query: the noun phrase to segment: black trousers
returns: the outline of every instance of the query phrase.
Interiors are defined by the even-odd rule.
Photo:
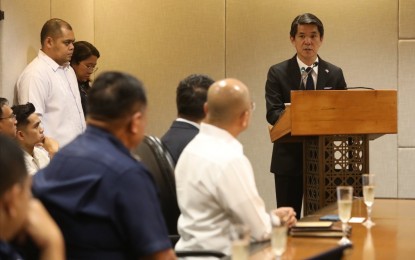
[[[302,202],[303,194],[303,175],[282,175],[274,174],[276,193],[277,207],[291,207],[295,209],[297,219],[300,219],[301,215]]]

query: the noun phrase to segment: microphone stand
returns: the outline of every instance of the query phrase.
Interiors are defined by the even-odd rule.
[[[308,73],[306,71],[304,67],[301,67],[301,78],[300,83],[298,89],[301,90],[305,90],[305,86],[304,81],[307,77]]]

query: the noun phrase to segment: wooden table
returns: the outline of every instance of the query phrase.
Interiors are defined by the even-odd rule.
[[[377,224],[369,230],[360,223],[349,224],[352,226],[352,233],[350,237],[353,244],[353,248],[346,251],[345,259],[363,259],[367,260],[376,259],[415,259],[415,200],[380,199],[376,199],[372,211],[372,220]],[[305,259],[314,256],[331,249],[337,246],[338,238],[312,238],[288,237],[287,249],[282,258],[283,259]],[[327,214],[337,214],[337,205],[335,203],[318,211],[314,214],[304,218],[300,221],[314,221]],[[250,259],[255,260],[259,260],[274,259],[269,243],[258,250],[252,253]],[[352,217],[366,217],[366,207],[361,199],[355,199],[353,203]]]

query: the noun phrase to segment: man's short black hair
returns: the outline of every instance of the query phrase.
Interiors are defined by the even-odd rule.
[[[208,89],[215,81],[208,76],[200,74],[193,74],[180,81],[176,91],[176,103],[178,112],[178,116],[188,120],[197,121],[204,119],[205,115],[203,106],[207,99],[207,93]]]
[[[27,126],[28,122],[29,124],[28,117],[35,112],[35,108],[33,104],[29,102],[23,105],[16,105],[12,107],[13,112],[16,116],[17,124],[16,126],[19,127],[17,128]]]
[[[0,184],[0,197],[12,186],[17,183],[23,183],[27,176],[27,172],[23,154],[23,151],[16,142],[15,140],[3,135],[0,135]]]
[[[97,77],[94,82],[88,96],[88,116],[94,119],[105,121],[115,120],[134,113],[138,110],[143,110],[147,104],[147,100],[144,88],[141,82],[133,76],[126,73],[112,71],[108,72],[104,72]]]
[[[45,39],[48,37],[56,38],[62,36],[62,28],[65,28],[71,31],[72,31],[72,29],[71,25],[67,22],[61,19],[57,18],[53,18],[49,20],[42,26],[40,37],[41,45],[43,46]]]
[[[310,13],[303,13],[305,14],[298,15],[293,21],[291,25],[290,36],[294,39],[298,29],[298,25],[310,24],[315,25],[317,26],[321,39],[324,35],[324,28],[323,24],[319,18],[314,15]]]

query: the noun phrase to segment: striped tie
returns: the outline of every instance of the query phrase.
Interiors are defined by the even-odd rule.
[[[314,85],[314,83],[313,78],[311,74],[313,73],[309,71],[313,68],[309,67],[307,67],[306,71],[308,75],[306,83],[306,90],[315,90]]]

